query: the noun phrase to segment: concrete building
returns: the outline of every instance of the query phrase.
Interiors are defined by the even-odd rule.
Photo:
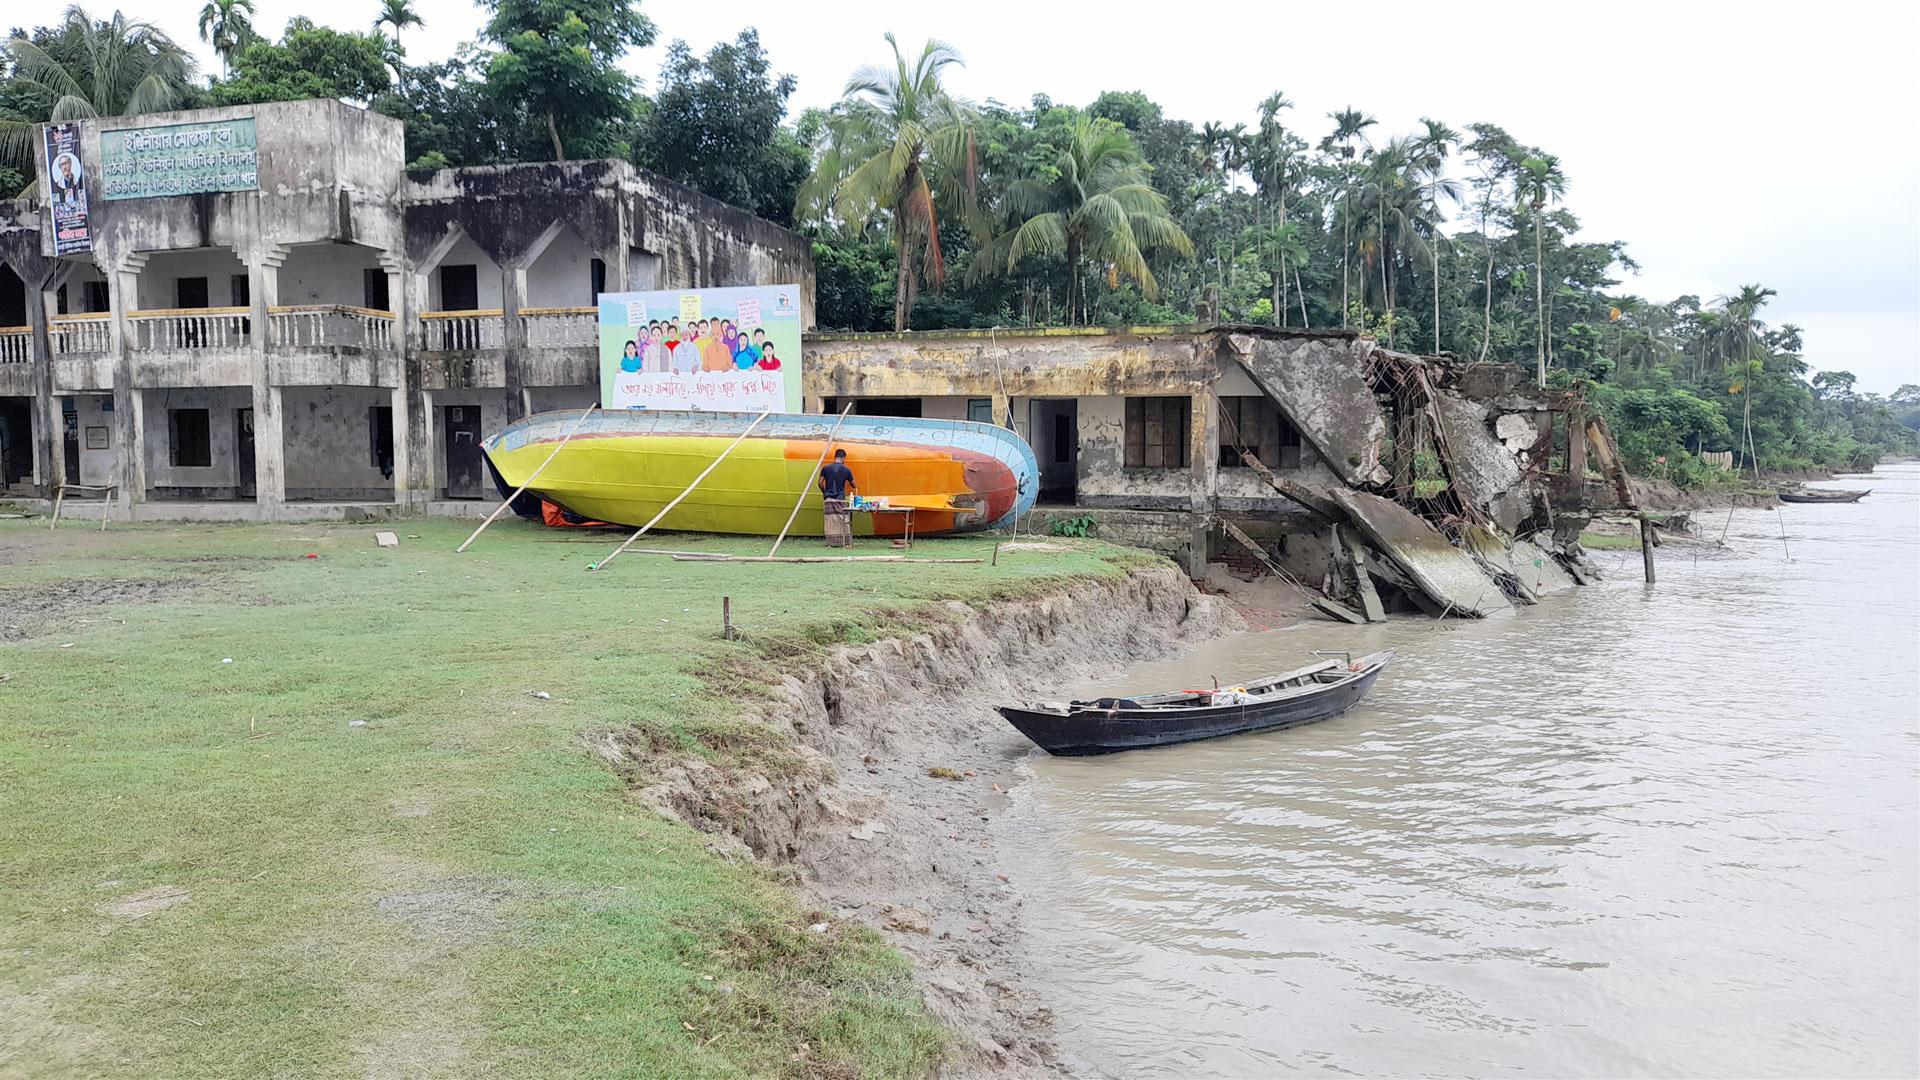
[[[1325,529],[1316,515],[1261,476],[1256,461],[1283,483],[1314,491],[1353,487],[1385,492],[1436,517],[1483,522],[1511,534],[1545,530],[1624,499],[1613,480],[1588,477],[1588,447],[1605,434],[1591,430],[1578,392],[1537,389],[1518,367],[1398,354],[1355,332],[1287,330],[1258,327],[1177,327],[1002,329],[929,333],[809,335],[805,354],[808,409],[833,412],[851,402],[857,412],[1007,422],[1028,439],[1042,467],[1040,526],[1051,516],[1093,516],[1100,535],[1162,550],[1196,568],[1223,549],[1216,523],[1225,516],[1262,537]]]
[[[619,161],[594,161],[406,172],[400,122],[329,99],[85,121],[78,129],[78,158],[92,169],[87,210],[91,249],[59,256],[45,197],[0,203],[0,491],[42,494],[57,485],[111,485],[117,516],[269,519],[337,516],[347,504],[461,512],[463,500],[493,499],[477,450],[481,435],[530,410],[585,404],[598,396],[595,297],[600,292],[703,285],[799,282],[805,325],[811,325],[812,267],[805,238]],[[127,152],[208,130],[224,132],[239,167],[184,195],[130,187]],[[171,152],[165,168],[189,161],[190,152]]]

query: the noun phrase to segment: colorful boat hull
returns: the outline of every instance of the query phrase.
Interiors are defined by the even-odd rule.
[[[540,466],[581,419],[578,411],[547,412],[526,417],[484,440],[482,447],[503,497],[534,478],[527,491],[586,518],[632,526],[644,525],[687,488],[752,423],[757,414],[736,412],[636,410],[595,412],[542,470]],[[958,421],[848,415],[831,445],[846,450],[860,496],[912,508],[915,535],[968,532],[1007,526],[1036,499],[1038,466],[1030,447],[1012,431],[992,425]],[[824,529],[822,505],[811,478],[837,417],[772,413],[655,527],[670,530],[762,535],[779,534],[802,490],[808,491],[790,535],[820,536]],[[889,536],[905,531],[904,514],[854,514],[855,534]],[[513,508],[524,516],[538,517],[538,499],[523,496]]]

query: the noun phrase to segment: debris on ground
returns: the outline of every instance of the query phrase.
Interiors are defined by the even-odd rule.
[[[398,536],[394,533],[389,531],[377,531],[375,535],[376,545],[381,548],[397,548],[399,544]]]

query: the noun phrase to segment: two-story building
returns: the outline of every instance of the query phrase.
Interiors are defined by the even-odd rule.
[[[598,397],[595,297],[599,292],[726,284],[800,283],[805,323],[811,325],[812,267],[805,238],[620,161],[588,161],[410,172],[404,168],[401,122],[331,100],[314,100],[84,121],[74,134],[84,187],[85,246],[57,234],[48,194],[0,204],[0,491],[45,492],[58,484],[111,485],[120,516],[261,518],[335,515],[345,503],[398,504],[415,509],[492,496],[477,447],[481,435],[530,410],[584,404]]]

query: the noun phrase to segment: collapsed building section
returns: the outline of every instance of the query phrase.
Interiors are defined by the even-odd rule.
[[[1040,528],[1054,522],[1173,554],[1198,578],[1213,559],[1285,577],[1309,590],[1327,613],[1363,622],[1399,608],[1468,617],[1492,614],[1595,575],[1576,542],[1580,527],[1598,510],[1628,506],[1624,476],[1603,425],[1590,417],[1580,391],[1536,388],[1519,368],[1397,353],[1358,333],[1243,327],[1135,327],[1122,330],[1058,329],[813,336],[806,347],[809,408],[975,420],[1010,425],[1031,443],[1042,466]]]

